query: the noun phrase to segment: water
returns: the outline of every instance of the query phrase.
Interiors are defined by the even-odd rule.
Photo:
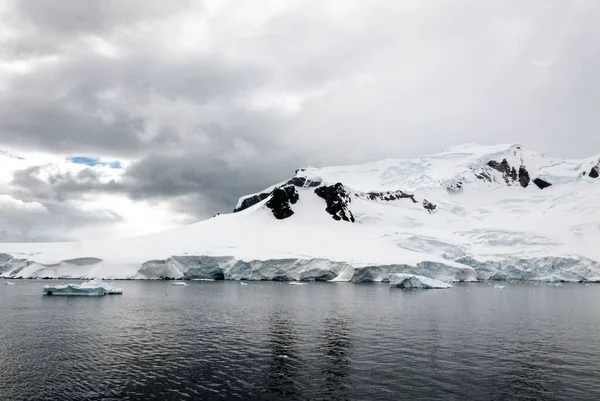
[[[508,284],[503,291],[484,284],[461,284],[449,290],[409,291],[388,288],[385,284],[362,285],[325,283],[295,286],[284,283],[252,282],[245,286],[235,282],[192,282],[188,287],[175,287],[166,282],[119,282],[125,295],[96,298],[42,297],[40,281],[15,281],[15,286],[6,286],[0,279],[0,400],[152,400],[208,399],[387,400],[415,399],[476,400],[600,400],[600,286],[568,285],[563,286]]]

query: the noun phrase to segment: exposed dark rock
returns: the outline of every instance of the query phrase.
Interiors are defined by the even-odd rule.
[[[309,180],[304,177],[293,177],[293,178],[287,181],[285,185],[292,185],[298,187],[317,187],[321,185],[321,181],[317,180]]]
[[[269,200],[265,205],[272,210],[274,216],[278,219],[286,219],[294,214],[290,204],[295,204],[299,198],[298,192],[294,186],[286,186],[288,187],[278,188],[273,191]]]
[[[351,198],[341,183],[337,183],[330,186],[322,186],[315,189],[315,194],[324,199],[327,205],[326,210],[336,220],[342,220],[352,222],[356,221],[348,206],[351,201]]]
[[[506,159],[504,159],[500,162],[492,160],[487,163],[488,166],[502,173],[502,176],[506,183],[509,184],[517,179],[517,173],[514,167],[511,167]],[[477,178],[489,181],[493,181],[492,177],[484,172],[479,175],[476,174]]]
[[[524,165],[520,165],[518,173],[514,166],[512,168],[506,159],[504,159],[500,162],[492,160],[487,163],[488,166],[502,173],[502,176],[506,184],[510,185],[513,183],[518,181],[521,186],[525,188],[529,185],[530,181],[530,177],[528,172]],[[482,180],[493,181],[492,177],[484,172],[480,173],[481,174],[476,174],[476,177]]]
[[[600,168],[599,166],[595,166],[590,170],[589,177],[594,178],[598,178],[600,175]]]
[[[400,190],[395,191],[370,192],[366,193],[355,193],[354,195],[359,198],[371,200],[376,201],[374,200],[387,201],[393,201],[401,199],[411,199],[413,203],[419,203],[415,200],[414,195],[406,193]]]
[[[234,213],[242,211],[251,207],[257,204],[272,195],[273,191],[261,193],[245,198],[240,205],[240,206],[234,209]],[[288,186],[305,187],[318,187],[323,183],[319,180],[311,180],[304,177],[293,177],[284,184],[277,188],[283,188]],[[307,169],[297,169],[296,173],[305,171]]]
[[[510,176],[511,172],[511,168],[507,160],[503,159],[500,163],[496,161],[492,160],[487,163],[487,165],[498,171],[502,172],[506,175]]]
[[[268,197],[271,193],[260,193],[244,199],[239,207],[234,210],[234,213],[237,212],[247,209],[257,204]]]
[[[525,188],[529,186],[530,181],[530,177],[528,172],[525,167],[526,166],[521,165],[519,169],[519,182],[521,186]]]
[[[458,181],[454,183],[449,185],[447,188],[449,191],[460,191],[463,189],[463,185],[464,185],[462,181]]]
[[[425,199],[423,201],[423,206],[429,213],[433,213],[436,210],[437,206],[431,202]]]
[[[483,181],[487,181],[491,182],[492,180],[492,179],[487,173],[483,172],[479,174],[475,174],[475,176],[479,179]]]
[[[552,184],[542,179],[538,178],[537,178],[533,180],[533,183],[539,187],[541,189],[547,188],[548,187],[552,185]]]

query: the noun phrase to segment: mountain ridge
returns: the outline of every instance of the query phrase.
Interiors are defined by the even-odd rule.
[[[164,232],[116,241],[102,240],[78,244],[0,244],[0,276],[9,277],[198,278],[219,279],[377,281],[387,280],[390,274],[411,273],[445,281],[499,280],[600,281],[600,251],[597,246],[600,235],[600,180],[593,173],[600,164],[598,156],[577,160],[560,159],[525,149],[519,145],[480,146],[471,144],[454,147],[446,151],[413,159],[391,159],[357,165],[299,169],[292,178],[257,193],[241,197],[235,212]]]

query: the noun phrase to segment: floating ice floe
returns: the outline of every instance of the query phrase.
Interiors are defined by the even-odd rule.
[[[499,285],[497,284],[493,286],[495,287],[493,288],[498,289],[505,289],[505,285]]]
[[[248,284],[244,282],[240,282],[241,287],[242,286],[244,286],[248,285]]]
[[[301,282],[297,282],[294,281],[289,283],[291,285],[308,285],[305,283]]]
[[[14,283],[12,282],[7,281],[6,280],[5,285],[14,285]]]
[[[184,282],[180,281],[175,282],[171,283],[172,286],[188,286],[188,284]]]
[[[100,296],[107,295],[122,294],[122,289],[115,286],[113,282],[109,283],[102,281],[102,279],[93,279],[93,280],[79,284],[49,285],[45,285],[43,288],[44,295],[56,295],[79,296]]]
[[[453,287],[451,285],[442,281],[423,276],[417,275],[397,273],[395,274],[389,274],[389,280],[390,286],[405,289],[444,289]]]

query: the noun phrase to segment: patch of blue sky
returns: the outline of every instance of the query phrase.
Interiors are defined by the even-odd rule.
[[[90,166],[107,166],[111,168],[119,169],[123,167],[119,161],[102,161],[96,157],[75,156],[67,158],[70,162],[77,164],[82,164]]]

